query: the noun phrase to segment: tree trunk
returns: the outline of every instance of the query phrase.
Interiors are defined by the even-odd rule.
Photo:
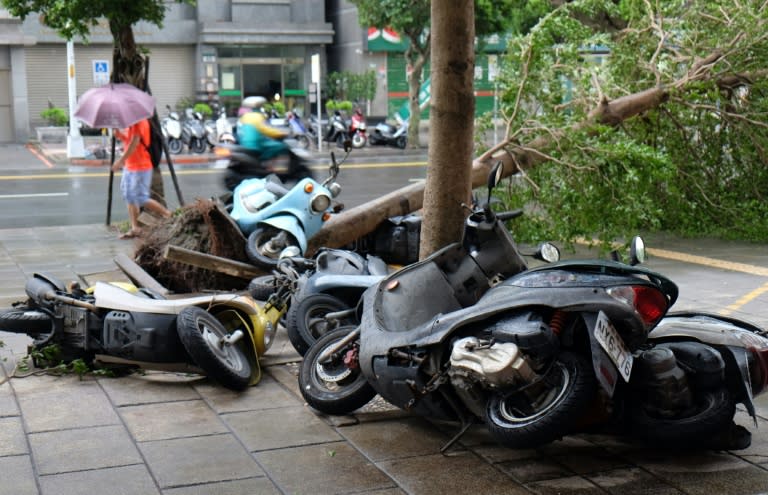
[[[470,203],[471,187],[470,183],[473,142],[473,126],[475,102],[473,82],[475,62],[474,55],[474,2],[470,0],[447,0],[431,3],[431,16],[432,22],[430,128],[429,155],[424,197],[424,208],[420,248],[420,258],[424,258],[441,247],[461,239],[463,223],[466,213],[461,203]]]

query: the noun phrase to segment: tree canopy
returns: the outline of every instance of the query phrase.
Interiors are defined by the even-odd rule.
[[[712,1],[577,0],[561,4],[541,18],[527,33],[514,37],[510,42],[499,81],[502,91],[500,106],[507,130],[504,142],[486,152],[480,161],[503,159],[518,172],[510,182],[509,206],[527,206],[529,216],[515,224],[515,232],[521,239],[571,239],[594,236],[606,242],[631,236],[639,231],[660,230],[686,235],[702,235],[768,241],[768,98],[768,68],[768,3],[761,1],[718,0]]]

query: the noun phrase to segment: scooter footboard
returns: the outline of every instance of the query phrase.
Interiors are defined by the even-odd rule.
[[[261,221],[260,224],[266,224],[289,233],[294,237],[299,244],[302,253],[305,253],[307,248],[307,238],[305,234],[304,229],[296,217],[292,215],[283,215],[279,216],[271,217]]]

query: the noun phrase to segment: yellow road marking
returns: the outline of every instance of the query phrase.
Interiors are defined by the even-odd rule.
[[[768,277],[768,268],[765,268],[747,264],[725,261],[717,259],[661,249],[651,248],[646,248],[648,254],[668,259],[711,267]]]

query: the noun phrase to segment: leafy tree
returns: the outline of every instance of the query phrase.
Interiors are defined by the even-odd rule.
[[[418,147],[418,134],[420,114],[418,102],[418,93],[423,80],[423,69],[430,57],[430,0],[349,0],[357,7],[360,24],[364,27],[390,27],[406,38],[408,42],[404,55],[410,70],[408,74],[410,123],[408,141],[410,147]],[[499,33],[506,31],[508,22],[515,10],[512,0],[477,0],[475,4],[475,33],[479,35]]]
[[[765,62],[768,58],[768,6],[763,2],[729,0],[692,2],[680,1],[667,2],[580,0],[565,2],[543,18],[529,33],[511,40],[500,83],[503,90],[500,106],[509,130],[503,142],[483,155],[479,161],[505,160],[509,172],[519,172],[511,184],[509,201],[515,206],[532,206],[526,221],[515,224],[516,233],[523,239],[595,237],[606,242],[644,230],[664,230],[690,235],[714,235],[729,238],[768,240],[768,204],[765,193],[768,188],[768,106]]]
[[[136,44],[133,32],[133,25],[140,21],[146,21],[162,28],[167,6],[164,0],[0,0],[0,4],[7,9],[10,14],[23,20],[32,14],[39,14],[41,23],[55,30],[68,41],[80,37],[87,42],[92,27],[97,25],[101,19],[106,19],[113,39],[113,71],[109,79],[114,83],[127,82],[139,88],[146,88],[146,77],[147,59]],[[164,203],[163,184],[159,168],[155,168],[153,173],[152,192],[154,198]],[[195,0],[176,0],[176,2],[194,5]]]

